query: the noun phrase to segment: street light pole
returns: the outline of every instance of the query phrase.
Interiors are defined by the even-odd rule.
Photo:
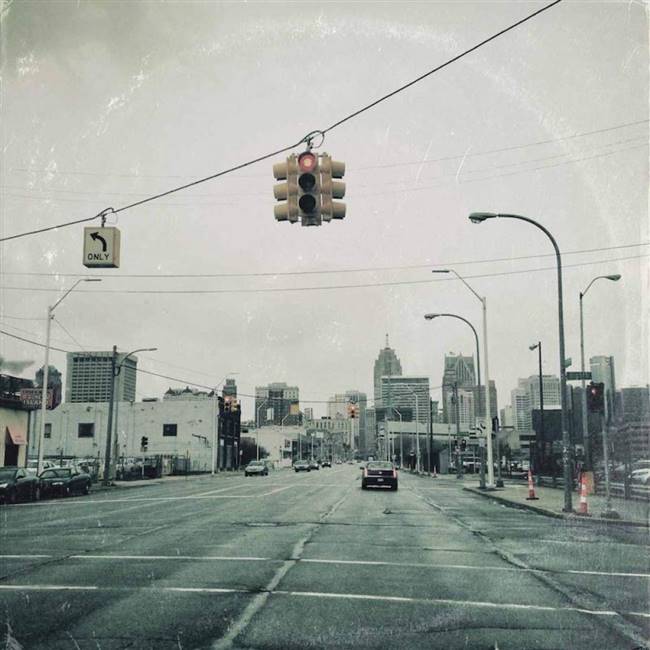
[[[591,472],[592,466],[591,449],[588,428],[588,421],[585,377],[584,379],[585,367],[584,334],[583,303],[583,299],[589,289],[594,282],[599,279],[607,279],[611,281],[617,281],[621,279],[621,274],[613,274],[611,275],[601,275],[596,277],[591,280],[586,289],[579,294],[580,320],[580,339],[581,369],[582,377],[581,381],[582,395],[581,403],[582,411],[582,432],[584,452],[585,468]]]
[[[537,348],[538,352],[538,373],[539,383],[540,405],[540,440],[543,451],[543,446],[545,439],[544,414],[543,389],[542,349],[542,344],[540,340],[537,344],[531,345],[529,346],[529,350],[533,351]],[[541,463],[540,456],[543,456],[543,452],[541,455],[538,445],[537,454],[537,458],[539,467],[535,468],[541,476]]]
[[[113,346],[111,361],[111,380],[109,390],[109,404],[107,428],[106,449],[104,464],[104,474],[103,485],[110,485],[111,481],[111,458],[112,452],[111,448],[113,429],[113,415],[115,403],[115,380],[120,375],[123,365],[129,357],[139,352],[157,351],[157,348],[142,348],[134,350],[123,357],[119,364],[117,364],[117,346]],[[117,438],[117,428],[114,436]],[[118,458],[113,458],[114,463]]]
[[[46,332],[45,355],[44,366],[43,370],[41,402],[41,417],[38,442],[38,455],[37,474],[41,473],[43,469],[44,447],[45,422],[47,407],[48,384],[49,378],[49,358],[50,348],[51,322],[54,316],[54,309],[82,282],[101,282],[101,278],[83,278],[76,281],[53,306],[48,306],[46,318]]]
[[[521,215],[479,212],[470,214],[469,219],[474,223],[481,223],[487,219],[498,218],[509,218],[527,222],[544,232],[553,245],[556,257],[558,294],[558,318],[561,396],[561,421],[563,452],[564,499],[563,512],[572,512],[572,472],[569,455],[570,441],[567,425],[566,382],[566,363],[563,306],[562,268],[560,251],[556,241],[552,235],[543,225],[532,219]]]
[[[481,398],[479,389],[479,415],[481,415],[481,409],[485,418],[488,476],[487,484],[489,488],[494,487],[493,453],[491,429],[491,410],[488,347],[487,318],[487,303],[486,298],[479,295],[472,287],[458,272],[453,269],[443,269],[441,270],[433,270],[432,273],[453,273],[472,293],[481,303],[482,309],[483,348],[484,356],[484,399],[485,405],[483,409],[480,408],[480,402]]]
[[[480,355],[478,334],[470,321],[459,315],[447,313],[433,314],[431,313],[424,316],[426,320],[432,320],[438,317],[448,317],[455,318],[464,322],[470,327],[475,337],[477,366],[477,393],[479,397],[479,402],[480,404],[481,386]],[[484,469],[484,465],[482,455],[481,457],[482,468],[481,471],[481,488],[485,490]],[[486,429],[485,434],[489,439],[491,436],[491,432]],[[475,421],[476,419],[476,409],[475,410]],[[478,410],[480,411],[480,406]]]

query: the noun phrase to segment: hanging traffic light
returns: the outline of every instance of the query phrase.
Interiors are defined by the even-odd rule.
[[[299,215],[303,226],[317,226],[321,225],[320,204],[320,186],[319,161],[317,156],[310,151],[302,152],[298,157],[298,201]]]
[[[309,150],[297,155],[291,154],[285,163],[279,163],[272,166],[275,179],[286,181],[274,186],[274,197],[282,202],[274,207],[275,220],[294,223],[300,220],[303,226],[321,226],[323,220],[328,222],[332,219],[344,219],[346,210],[345,204],[334,200],[342,198],[345,194],[345,183],[333,179],[341,179],[345,172],[345,164],[331,159],[327,153],[318,155]]]
[[[351,419],[358,419],[359,415],[359,405],[356,403],[348,403],[347,407],[348,413],[348,417]]]
[[[604,383],[597,383],[591,382],[587,387],[587,407],[589,412],[594,413],[604,413],[605,408],[604,405]]]

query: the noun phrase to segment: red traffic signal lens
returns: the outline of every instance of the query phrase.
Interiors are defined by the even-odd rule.
[[[298,156],[298,163],[300,171],[307,172],[311,171],[315,169],[317,160],[315,155],[310,152],[304,152]]]

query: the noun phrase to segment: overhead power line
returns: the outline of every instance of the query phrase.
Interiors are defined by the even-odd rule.
[[[227,272],[207,274],[119,274],[111,275],[110,279],[189,279],[212,278],[286,277],[316,275],[339,274],[427,269],[434,267],[447,267],[517,261],[548,257],[555,257],[555,253],[540,253],[527,255],[471,260],[443,261],[433,261],[420,264],[371,267],[294,271],[238,272]],[[82,278],[91,277],[107,277],[100,274],[49,272],[23,272],[3,271],[3,275],[9,276]],[[649,241],[625,244],[613,246],[562,251],[563,256],[609,251],[646,246],[650,245]],[[46,320],[23,317],[4,316],[1,317],[19,320]]]
[[[253,159],[200,179],[134,202],[116,209],[110,207],[93,216],[6,237],[0,238],[2,242],[95,220],[110,214],[115,214],[159,199],[228,174],[293,149],[302,144],[310,142],[317,133],[323,135],[348,121],[439,71],[505,34],[560,3],[563,0],[554,1],[505,28],[404,85],[346,116],[323,130],[312,131],[295,143],[281,148],[273,152],[259,156]]]
[[[212,386],[182,378],[180,378],[135,367],[136,372],[176,382],[182,385],[192,386],[209,390],[213,390],[215,386]],[[4,330],[0,329],[0,334],[7,336],[38,347],[45,348],[45,344],[37,341],[13,334]],[[300,402],[306,404],[326,404],[331,402],[331,399],[318,400],[312,399],[307,399],[303,397]],[[65,353],[73,352],[72,350],[68,350],[50,345],[50,350]],[[255,399],[257,396],[253,394],[249,394],[238,392],[238,397],[243,397]],[[429,388],[429,392],[440,390],[443,386],[434,386]],[[374,402],[374,398],[368,397],[367,402]]]
[[[94,294],[171,295],[204,295],[227,294],[250,294],[281,293],[368,288],[395,286],[403,286],[455,281],[455,278],[432,278],[428,279],[404,281],[332,285],[252,289],[181,289],[175,290],[123,289],[99,289],[91,291],[78,290],[77,293]],[[474,279],[498,277],[548,271],[557,271],[556,266],[465,275],[463,279]],[[563,265],[563,269],[626,261],[650,257],[650,253],[617,258],[594,260],[585,262]],[[0,286],[1,291],[28,291],[52,293],[59,293],[59,289],[47,288]],[[433,265],[430,266],[442,266],[438,264]]]

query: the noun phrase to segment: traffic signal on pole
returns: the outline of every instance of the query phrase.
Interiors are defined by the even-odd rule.
[[[597,383],[591,382],[587,387],[587,407],[589,412],[594,413],[604,413],[604,383]]]
[[[298,157],[298,201],[299,215],[303,226],[317,226],[321,225],[320,198],[320,184],[319,161],[318,156],[310,151],[302,152]]]
[[[141,450],[144,451],[142,452],[147,451],[148,445],[148,437],[144,436],[142,436],[141,439]]]
[[[467,447],[467,440],[464,438],[461,440],[460,447],[461,452],[465,452]]]
[[[349,403],[347,409],[348,407],[348,415],[350,419],[355,419],[359,417],[359,405],[355,403]]]

